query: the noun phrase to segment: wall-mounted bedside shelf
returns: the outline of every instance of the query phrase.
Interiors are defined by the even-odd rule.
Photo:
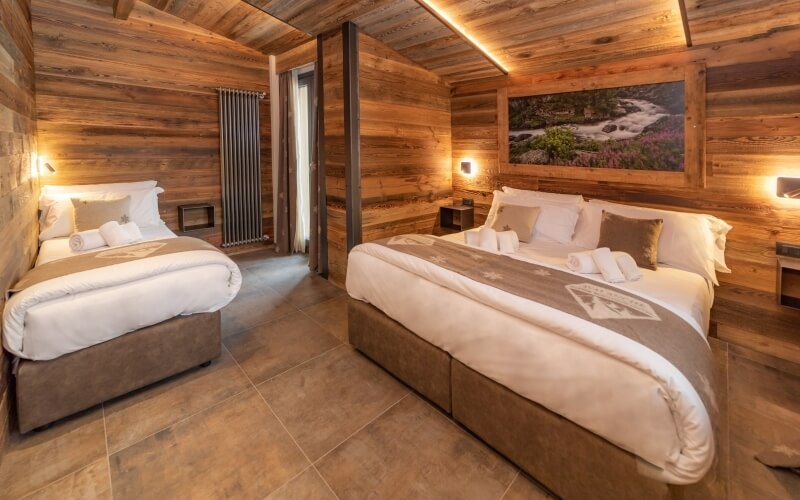
[[[777,296],[779,304],[781,305],[800,309],[800,258],[796,258],[778,255],[777,284]]]
[[[179,227],[181,232],[186,232],[193,231],[215,227],[215,212],[213,204],[207,203],[199,203],[195,204],[178,205],[179,219]]]
[[[454,205],[450,206],[444,206],[440,207],[440,225],[442,229],[448,229],[460,231],[464,231],[473,227],[474,223],[474,207],[461,205]]]

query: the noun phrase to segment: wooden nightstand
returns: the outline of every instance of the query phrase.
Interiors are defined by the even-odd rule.
[[[800,308],[800,258],[790,257],[779,255],[777,262],[777,297],[780,305],[796,308]]]
[[[179,219],[179,227],[181,232],[186,232],[215,227],[215,212],[213,204],[207,203],[199,203],[195,204],[178,205]]]
[[[444,206],[440,207],[440,227],[445,230],[464,231],[473,227],[474,223],[474,207],[461,205],[454,205],[450,206]]]

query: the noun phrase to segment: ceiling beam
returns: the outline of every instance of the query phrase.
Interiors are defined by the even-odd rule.
[[[452,22],[446,15],[430,5],[427,0],[416,0],[414,1],[452,31],[469,45],[479,52],[499,70],[505,75],[508,75],[508,70],[498,61],[488,51],[469,36],[463,29]]]
[[[685,0],[677,0],[678,2],[682,20],[685,37],[687,47],[692,47],[693,43],[692,42],[687,11],[685,3]]]
[[[136,0],[113,0],[113,14],[115,18],[123,20],[127,20],[135,4]]]

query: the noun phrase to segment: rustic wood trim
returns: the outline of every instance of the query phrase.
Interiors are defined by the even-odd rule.
[[[113,0],[113,14],[115,18],[123,20],[127,20],[135,5],[136,0]]]
[[[359,87],[358,27],[353,22],[347,22],[342,25],[343,45],[344,101],[345,137],[345,176],[347,240],[347,252],[362,242],[361,183],[360,146],[360,112]]]
[[[551,82],[546,84],[528,83],[524,77],[510,79],[508,87],[497,89],[498,137],[498,150],[499,170],[501,175],[526,175],[544,178],[585,180],[606,182],[684,187],[690,186],[704,187],[706,180],[705,151],[705,66],[701,64],[690,64],[683,66],[670,66],[649,71],[604,75],[595,77]],[[508,98],[533,95],[590,90],[623,86],[672,82],[684,80],[685,104],[685,151],[684,172],[657,172],[653,171],[542,165],[510,164],[509,159],[508,136]]]
[[[325,148],[324,89],[323,60],[324,52],[322,35],[318,35],[316,39],[316,45],[317,63],[315,68],[316,76],[317,117],[317,133],[318,163],[317,167],[318,173],[318,194],[319,254],[318,271],[324,278],[328,279],[328,242],[327,209],[326,162]]]
[[[462,30],[457,27],[440,13],[429,5],[423,0],[415,0],[417,4],[433,16],[459,37],[471,47],[477,51],[496,68],[504,75],[510,74],[507,70],[491,57],[487,54],[486,50],[478,45],[470,38],[464,34]]]
[[[688,184],[694,186],[702,188],[706,186],[707,175],[706,154],[706,69],[705,64],[689,64],[685,69],[685,165],[685,172]]]
[[[685,0],[678,0],[678,3],[680,11],[686,42],[687,47],[692,47],[693,45],[690,28]]]

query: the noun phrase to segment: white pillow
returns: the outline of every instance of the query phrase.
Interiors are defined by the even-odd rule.
[[[622,216],[643,219],[663,219],[664,223],[658,246],[658,262],[662,263],[697,274],[712,281],[715,285],[719,285],[715,271],[715,236],[711,229],[711,224],[707,215],[646,208],[619,204],[598,200],[590,200],[584,207],[577,227],[574,241],[577,245],[588,248],[596,248],[599,239],[600,225],[603,210]]]
[[[52,238],[68,236],[74,231],[74,210],[70,199],[77,198],[95,200],[104,200],[118,198],[122,196],[131,196],[130,207],[132,221],[140,227],[146,227],[164,224],[160,217],[158,207],[158,195],[165,191],[159,187],[154,188],[111,192],[70,192],[42,194],[39,205],[44,207],[40,220],[40,241],[45,241]]]
[[[731,269],[727,265],[725,259],[725,253],[727,237],[727,233],[733,228],[728,223],[720,219],[710,215],[705,215],[708,221],[714,238],[714,255],[716,272],[731,273]]]
[[[486,227],[492,227],[500,202],[529,207],[540,207],[540,212],[535,224],[532,238],[539,241],[555,242],[565,244],[571,242],[580,211],[580,205],[570,202],[555,201],[528,196],[518,196],[494,190],[493,202],[486,220]],[[521,235],[519,240],[526,241]]]
[[[153,180],[144,181],[121,183],[95,184],[81,185],[46,185],[41,188],[41,200],[51,195],[87,193],[94,192],[109,192],[120,193],[135,190],[151,189],[157,187],[157,181]],[[39,210],[45,210],[40,201]]]
[[[525,197],[529,197],[544,200],[565,203],[581,204],[584,200],[582,195],[571,195],[554,193],[531,190],[525,190],[504,186],[503,185],[502,191],[510,195]]]

